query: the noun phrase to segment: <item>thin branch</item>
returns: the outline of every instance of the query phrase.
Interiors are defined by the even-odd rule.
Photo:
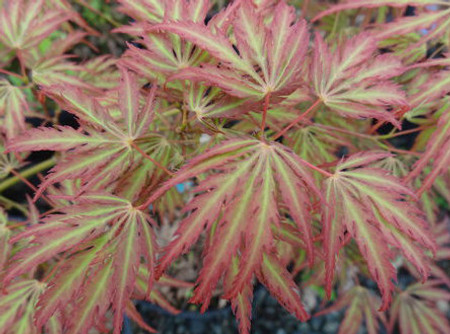
[[[131,141],[131,146],[137,150],[143,157],[150,161],[169,175],[172,176],[175,174],[169,170],[151,157],[140,148],[136,143],[132,142]]]
[[[305,160],[302,159],[302,162],[308,167],[318,172],[327,177],[331,177],[334,175],[310,163]]]
[[[21,79],[23,79],[23,77],[22,76],[17,74],[4,69],[1,69],[0,67],[0,73],[3,73],[8,75],[11,76]]]
[[[264,135],[264,130],[266,126],[266,120],[268,108],[269,108],[270,98],[271,93],[270,92],[265,95],[264,102],[262,117],[260,135],[262,139]]]
[[[38,192],[38,189],[30,182],[19,172],[13,169],[10,169],[11,173],[15,175],[17,177],[32,190],[35,192]],[[45,195],[41,195],[42,199],[46,201],[51,207],[53,204]]]
[[[421,131],[427,128],[427,126],[421,126],[416,128],[403,131],[395,133],[391,133],[384,135],[375,136],[374,138],[383,139],[388,139],[404,135],[416,132]]]
[[[25,184],[32,190],[35,192],[37,192],[37,188],[30,182],[17,171],[13,169],[11,169],[10,172],[16,176]]]
[[[327,125],[320,124],[318,123],[314,123],[313,126],[315,126],[319,128],[326,129],[332,131],[340,132],[346,134],[359,137],[368,139],[372,140],[376,140],[376,137],[369,135],[352,131],[350,130],[345,129]]]
[[[272,139],[273,140],[275,140],[282,136],[291,128],[299,122],[315,109],[321,102],[321,99],[317,99],[308,109],[294,120],[286,127],[281,131],[276,134]]]
[[[44,161],[29,168],[24,170],[20,173],[23,178],[27,178],[36,174],[42,171],[50,168],[55,164],[55,160],[54,158],[50,158],[50,159]],[[20,179],[17,175],[7,179],[0,183],[0,193],[17,183],[21,181],[21,177]]]
[[[377,141],[377,144],[385,149],[390,151],[393,152],[404,154],[407,154],[416,156],[421,157],[422,155],[421,153],[407,150],[399,149],[396,148],[391,146],[390,144]]]

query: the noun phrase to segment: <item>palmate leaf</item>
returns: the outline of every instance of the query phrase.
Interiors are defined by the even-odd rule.
[[[339,164],[334,175],[326,180],[324,184],[326,195],[323,211],[324,229],[323,227],[327,274],[326,277],[327,293],[331,294],[331,286],[335,268],[336,255],[341,247],[346,232],[355,239],[361,252],[368,264],[369,271],[377,283],[382,294],[382,301],[381,310],[386,310],[390,304],[393,287],[393,281],[396,277],[394,268],[390,262],[393,258],[393,252],[387,245],[391,245],[401,250],[406,258],[414,265],[425,280],[429,273],[429,267],[421,249],[417,246],[415,242],[434,251],[436,250],[435,242],[426,228],[427,224],[421,217],[421,212],[407,200],[406,196],[415,195],[397,179],[381,169],[362,167],[366,165],[386,157],[385,153],[369,153],[355,154]]]
[[[249,306],[251,279],[255,275],[284,306],[302,320],[307,318],[298,296],[291,291],[296,288],[287,271],[279,262],[274,246],[274,236],[271,231],[271,226],[280,226],[281,207],[285,208],[296,224],[302,236],[310,263],[313,263],[313,239],[310,212],[311,206],[310,199],[312,195],[318,196],[312,176],[305,168],[303,161],[289,149],[276,143],[266,143],[250,138],[236,138],[225,141],[193,159],[178,172],[175,176],[154,193],[142,207],[146,207],[175,185],[210,170],[217,171],[199,184],[194,190],[197,195],[184,207],[184,212],[190,213],[182,222],[176,233],[176,238],[165,248],[157,269],[156,276],[161,275],[175,258],[186,252],[205,229],[209,232],[209,241],[205,247],[204,263],[191,302],[203,304],[202,310],[206,309],[220,277],[233,278],[232,282],[225,283],[228,287],[224,297],[232,300],[234,310],[239,309],[241,322],[246,323],[245,319],[250,313]],[[240,252],[239,269],[234,268],[233,259]]]
[[[397,322],[399,326],[401,334],[417,334],[421,333],[440,334],[444,334],[450,332],[450,325],[447,318],[442,313],[436,305],[438,301],[450,302],[450,293],[446,290],[439,288],[441,282],[437,280],[431,281],[431,280],[423,284],[417,283],[412,285],[397,295],[390,311],[390,332],[392,332]]]
[[[120,333],[125,308],[133,291],[138,269],[142,260],[147,268],[147,284],[149,292],[152,286],[156,244],[150,223],[151,219],[144,213],[134,208],[130,202],[121,198],[106,194],[88,194],[78,198],[76,203],[60,210],[63,213],[46,217],[43,224],[36,225],[15,236],[11,242],[17,242],[31,237],[30,246],[20,251],[12,258],[4,279],[6,286],[13,279],[31,270],[37,266],[60,254],[61,259],[55,274],[49,278],[48,286],[39,297],[35,316],[38,329],[44,325],[56,311],[60,310],[62,315],[68,303],[74,307],[74,314],[60,319],[68,329],[68,333],[79,334],[87,333],[90,328],[98,322],[111,305],[114,311],[114,333]]]
[[[414,63],[426,57],[427,48],[425,44],[417,44],[421,38],[420,32],[416,32],[408,34],[396,35],[390,38],[385,38],[378,42],[379,48],[392,50],[393,55],[399,57],[405,65],[409,65]],[[411,47],[412,44],[415,47]]]
[[[260,100],[268,94],[275,96],[285,95],[293,91],[298,87],[305,54],[307,49],[308,34],[305,20],[295,22],[295,10],[284,2],[279,2],[274,9],[271,22],[267,26],[264,22],[265,17],[248,1],[241,1],[237,7],[232,24],[236,42],[234,46],[229,38],[222,29],[216,29],[211,24],[207,26],[202,22],[196,23],[189,21],[169,22],[155,25],[148,28],[149,32],[161,31],[173,33],[205,50],[216,59],[216,63],[203,64],[199,67],[184,69],[171,78],[205,82],[213,86],[219,87],[232,96]]]
[[[37,45],[46,37],[56,30],[60,24],[68,20],[71,16],[68,12],[60,10],[50,10],[46,9],[45,0],[6,0],[3,5],[0,11],[0,42],[4,43],[10,50],[23,50]]]
[[[371,334],[377,334],[379,329],[378,320],[386,323],[386,319],[383,313],[377,312],[375,305],[378,299],[369,290],[361,286],[356,286],[347,291],[331,306],[314,315],[317,316],[330,313],[341,309],[347,306],[347,310],[345,316],[340,325],[338,334],[357,334],[364,323],[368,333]]]
[[[373,57],[377,49],[376,40],[370,33],[362,33],[338,45],[336,50],[332,52],[318,32],[315,37],[315,45],[312,62],[310,69],[310,76],[316,97],[326,106],[344,116],[355,118],[374,118],[390,122],[398,126],[400,125],[391,112],[386,111],[387,107],[405,107],[407,103],[404,93],[399,86],[389,81],[389,79],[400,74],[405,70],[398,58],[389,54]]]
[[[116,180],[128,170],[133,170],[143,159],[140,153],[135,151],[134,142],[143,136],[152,137],[152,133],[147,130],[153,118],[155,89],[151,90],[147,97],[145,105],[141,108],[139,104],[140,93],[136,77],[123,69],[121,86],[119,87],[118,106],[122,115],[121,119],[117,121],[113,119],[108,109],[104,107],[94,98],[73,87],[54,87],[46,93],[77,116],[82,127],[79,131],[66,127],[60,127],[50,128],[44,127],[32,129],[11,141],[7,146],[8,151],[23,151],[38,150],[71,151],[64,159],[52,169],[46,179],[41,185],[35,197],[37,197],[50,185],[68,178],[72,179],[83,178],[84,188],[99,188],[106,181],[110,182]]]
[[[379,8],[384,6],[399,7],[413,6],[421,8],[425,8],[430,5],[439,5],[442,7],[438,10],[430,11],[422,11],[417,15],[409,17],[401,17],[390,23],[384,23],[379,25],[379,31],[376,35],[378,39],[383,39],[395,36],[404,36],[409,33],[414,32],[420,32],[420,30],[430,28],[427,34],[418,41],[416,45],[424,44],[431,39],[440,37],[448,31],[450,23],[450,6],[448,2],[436,0],[418,0],[414,1],[404,0],[399,1],[385,0],[347,0],[346,2],[332,6],[315,17],[312,21],[316,21],[328,15],[348,9],[369,8]]]
[[[292,133],[291,138],[293,142],[292,147],[295,152],[303,159],[314,164],[318,165],[335,160],[335,156],[331,153],[338,148],[349,144],[348,140],[332,132],[314,125],[310,125],[301,128]]]
[[[74,22],[84,29],[85,31],[94,36],[99,35],[99,33],[88,24],[73,5],[73,2],[69,0],[50,0],[48,6],[52,8],[66,12],[70,17],[70,21]]]

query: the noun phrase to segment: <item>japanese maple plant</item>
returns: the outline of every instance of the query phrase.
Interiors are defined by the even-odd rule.
[[[0,333],[91,333],[96,330],[120,333],[125,313],[146,329],[153,332],[135,308],[134,300],[148,300],[170,308],[160,286],[193,287],[190,303],[200,304],[203,313],[217,297],[230,301],[241,334],[250,333],[254,284],[260,282],[285,309],[304,322],[318,311],[302,304],[302,290],[324,287],[322,314],[347,307],[339,333],[356,333],[363,323],[370,334],[379,333],[381,326],[392,333],[450,333],[450,328],[439,302],[450,300],[448,273],[440,265],[450,259],[448,210],[450,177],[450,3],[443,0],[390,1],[386,0],[325,1],[245,0],[123,0],[104,2],[108,13],[89,5],[89,1],[46,0],[0,0],[0,37],[1,193],[20,181],[34,189],[34,197],[21,202],[0,195],[3,210],[0,217]],[[127,36],[126,50],[119,58],[100,52],[90,38],[101,34],[80,15],[82,7],[108,22],[111,35]],[[183,282],[171,276],[171,271],[195,243],[204,250],[193,254],[203,262],[195,282]],[[395,284],[399,268],[418,281],[405,286]],[[34,151],[53,151],[50,159],[29,164]],[[91,47],[90,58],[73,57],[79,45]],[[61,114],[68,112],[76,119],[71,126],[60,124]],[[168,242],[160,234],[166,224],[176,227]],[[26,179],[33,176],[40,178],[38,189]],[[372,289],[361,280],[374,280],[379,290]],[[25,221],[12,220],[12,212],[23,214]],[[30,119],[41,119],[40,126],[31,126]]]

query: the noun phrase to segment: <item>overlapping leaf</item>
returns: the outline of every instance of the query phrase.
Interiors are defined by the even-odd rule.
[[[145,33],[145,28],[146,24],[141,23],[137,23],[131,26],[127,26],[117,29],[116,31],[140,36],[139,44],[146,48],[139,48],[131,44],[121,61],[122,64],[151,79],[158,79],[165,80],[165,76],[172,74],[185,67],[197,66],[208,56],[205,52],[197,48],[191,43],[183,41],[176,35],[158,34],[150,34]],[[157,1],[132,1],[122,0],[122,10],[131,16],[141,20],[145,17],[145,22],[149,22],[153,24],[159,24],[165,20],[176,21],[186,21],[198,23],[204,22],[210,5],[208,0],[192,1],[180,0],[163,2]]]
[[[274,9],[272,21],[267,26],[264,22],[265,17],[248,1],[242,1],[236,10],[234,19],[232,23],[236,43],[232,44],[229,38],[222,29],[214,29],[211,24],[207,26],[202,22],[197,23],[189,21],[169,22],[155,25],[149,28],[149,32],[162,31],[174,33],[193,43],[213,56],[216,62],[203,64],[199,67],[182,69],[174,78],[205,82],[210,85],[219,87],[232,96],[244,98],[263,99],[268,93],[274,96],[287,94],[298,87],[309,37],[305,21],[295,22],[295,9],[280,1]]]
[[[229,96],[225,94],[217,87],[208,87],[195,83],[191,83],[188,90],[187,88],[184,92],[184,99],[186,107],[189,111],[195,114],[198,120],[208,127],[212,127],[206,120],[207,118],[224,117],[232,117],[237,114],[244,112],[249,106],[246,99],[242,99]]]
[[[431,105],[436,105],[439,107],[446,102],[445,97],[450,91],[450,74],[446,69],[438,72],[419,72],[416,79],[411,86],[410,97],[411,106],[415,108],[425,108]],[[445,61],[449,62],[448,59],[441,59],[441,64],[436,61],[431,61],[420,64],[422,66],[446,66]],[[447,104],[446,108],[448,108],[448,101]]]

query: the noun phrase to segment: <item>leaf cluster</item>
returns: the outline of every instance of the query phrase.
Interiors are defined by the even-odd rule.
[[[348,308],[339,333],[357,333],[363,322],[371,334],[384,327],[392,333],[399,327],[401,333],[450,333],[449,325],[437,306],[449,298],[443,287],[450,287],[450,278],[439,264],[449,260],[450,111],[449,50],[450,3],[446,1],[389,1],[385,0],[325,1],[235,0],[226,5],[220,0],[120,0],[103,12],[85,1],[47,0],[0,0],[0,205],[0,334],[121,332],[124,313],[148,331],[156,331],[145,323],[132,300],[149,300],[174,313],[180,312],[167,301],[161,286],[191,289],[189,303],[200,304],[202,313],[219,298],[230,301],[241,334],[250,333],[254,283],[260,281],[285,309],[304,322],[317,311],[304,305],[301,293],[321,287],[327,300],[337,293],[337,302],[319,313]],[[76,9],[91,18],[97,16],[109,27],[108,34],[126,36],[123,55],[101,54],[90,38],[101,34],[84,20]],[[203,263],[194,281],[185,282],[177,269],[183,256],[189,253]],[[398,269],[406,270],[417,281],[408,286],[396,283]],[[9,197],[7,190],[20,183],[31,189],[20,194],[24,201]],[[87,60],[75,56],[81,46],[90,49]],[[50,159],[34,161],[35,151],[46,151]],[[366,287],[372,279],[379,291]],[[70,115],[71,122],[63,122],[63,115]],[[20,214],[23,221],[14,221],[14,215]]]

